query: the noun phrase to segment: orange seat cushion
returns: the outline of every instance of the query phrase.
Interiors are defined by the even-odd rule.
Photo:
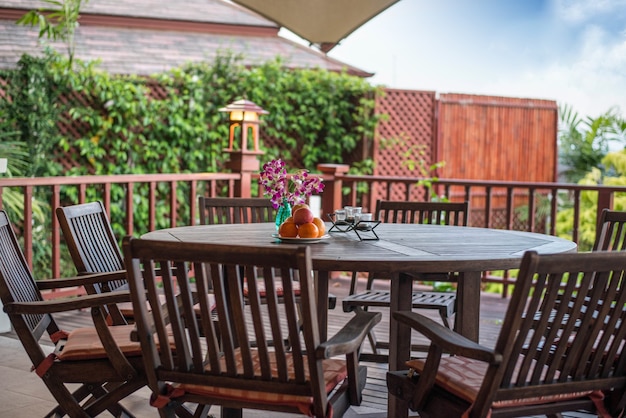
[[[259,292],[259,296],[264,297],[266,296],[266,292],[265,283],[263,280],[257,280],[257,287]],[[284,290],[281,282],[277,282],[275,285],[275,290],[278,297],[282,297],[284,294]],[[297,281],[292,281],[293,292],[295,296],[300,296],[300,283]],[[248,297],[248,289],[247,282],[244,282],[243,288],[243,292],[244,296]]]
[[[460,356],[450,356],[442,358],[436,378],[436,384],[454,395],[467,401],[472,404],[476,398],[481,386],[488,367],[487,363]],[[589,391],[585,392],[578,392],[521,399],[496,401],[492,405],[492,409],[525,405],[538,405],[562,400],[573,399],[584,397],[593,397],[602,396],[601,392],[595,391]],[[424,367],[424,359],[416,359],[405,362],[410,370],[421,373]]]
[[[135,317],[133,306],[131,302],[126,302],[117,304],[118,308],[123,316],[126,318],[134,318]],[[216,308],[215,296],[212,294],[208,294],[210,310],[212,311]],[[198,314],[200,311],[199,304],[194,305],[194,309]],[[165,304],[165,295],[160,295],[161,304]]]
[[[302,414],[310,416],[313,400],[312,396],[292,395],[287,394],[245,390],[241,389],[199,385],[191,384],[180,384],[175,387],[191,393],[203,396],[222,398],[234,401],[240,400],[269,405],[288,405],[297,408]],[[332,359],[323,360],[323,365],[325,385],[328,394],[347,377],[347,368],[344,360]],[[253,362],[255,370],[255,375],[260,375],[260,365],[256,349],[253,353]],[[270,362],[273,376],[277,376],[276,361],[274,353],[270,353],[271,357]],[[292,354],[287,354],[286,361],[291,369],[292,360]],[[239,373],[243,373],[243,368],[240,361],[236,361]],[[305,364],[305,372],[308,376],[308,370],[306,356],[303,356]],[[240,358],[239,351],[237,351],[238,360]],[[289,376],[294,379],[294,374]],[[261,381],[258,386],[262,387]]]
[[[107,353],[103,346],[95,328],[79,328],[70,332],[67,339],[58,343],[56,354],[60,360],[81,360],[101,358],[107,358]],[[109,329],[116,343],[123,353],[127,356],[140,356],[142,352],[139,342],[131,341],[131,333],[134,329],[134,325],[110,326]]]

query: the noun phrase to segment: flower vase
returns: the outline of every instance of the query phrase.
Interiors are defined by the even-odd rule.
[[[291,207],[290,203],[286,200],[283,200],[283,201],[282,205],[278,208],[275,221],[277,231],[279,230],[280,226],[285,220],[291,216]]]

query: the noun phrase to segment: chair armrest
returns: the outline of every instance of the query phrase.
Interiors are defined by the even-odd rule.
[[[14,302],[4,305],[4,311],[9,314],[44,314],[90,308],[102,306],[108,304],[115,304],[131,301],[130,291],[115,291],[106,293],[93,295],[86,295],[76,298],[61,298],[49,300],[32,302]]]
[[[120,271],[100,273],[95,273],[66,278],[59,278],[36,281],[37,287],[41,290],[49,290],[70,287],[82,286],[122,279],[126,280],[126,270],[120,270]]]
[[[393,317],[399,322],[409,326],[429,339],[431,343],[452,354],[458,355],[486,362],[493,365],[499,364],[502,360],[501,354],[495,352],[491,349],[483,346],[440,324],[427,317],[411,311],[400,311],[393,313]]]
[[[356,314],[347,324],[327,341],[323,343],[317,348],[316,353],[317,358],[329,358],[338,355],[356,352],[361,345],[364,339],[372,328],[381,321],[382,315],[380,312],[370,312],[357,309]]]

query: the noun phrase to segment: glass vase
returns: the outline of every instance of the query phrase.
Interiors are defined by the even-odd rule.
[[[276,220],[275,218],[276,230],[278,231],[281,224],[290,216],[291,216],[291,205],[287,200],[283,200],[283,202],[281,206],[277,209]]]

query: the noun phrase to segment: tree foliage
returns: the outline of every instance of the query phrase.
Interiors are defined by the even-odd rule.
[[[626,122],[619,114],[617,108],[613,108],[596,118],[588,117],[582,118],[575,112],[571,106],[566,105],[559,107],[559,158],[565,169],[563,173],[567,181],[575,183],[581,179],[593,168],[603,169],[601,164],[602,160],[609,150],[611,143],[622,142],[626,139]]]
[[[75,45],[75,32],[79,25],[78,20],[83,0],[42,0],[53,7],[50,8],[42,8],[31,10],[18,19],[17,24],[28,26],[39,26],[39,38],[47,38],[53,40],[60,40],[66,43],[68,58],[68,69],[71,69],[74,57]],[[87,0],[83,2],[87,4]]]
[[[139,174],[150,173],[223,172],[229,156],[222,151],[228,146],[228,115],[218,109],[240,98],[251,100],[270,112],[262,117],[262,129],[273,145],[262,144],[264,162],[280,157],[293,168],[305,168],[315,173],[317,163],[344,162],[362,141],[372,139],[380,116],[373,113],[377,89],[359,77],[317,69],[291,70],[279,58],[249,69],[242,65],[241,58],[225,50],[211,63],[194,63],[149,77],[113,75],[99,69],[97,63],[74,62],[73,71],[67,72],[67,59],[48,50],[42,59],[24,55],[16,70],[0,71],[0,77],[7,79],[7,96],[0,98],[0,110],[9,123],[4,129],[14,131],[16,141],[23,143],[28,154],[26,176]],[[155,205],[158,229],[169,226],[167,198],[169,190],[163,183],[156,192],[164,199]],[[114,230],[119,237],[124,235],[125,206],[115,204],[110,210]],[[189,222],[188,191],[184,185],[177,187],[180,223]],[[133,218],[135,231],[148,231],[148,211],[138,211]],[[135,191],[135,207],[147,207],[148,193],[138,185]],[[63,188],[62,204],[78,203],[78,190]],[[101,190],[96,186],[86,189],[86,200],[101,199]],[[120,187],[112,187],[111,200],[122,202],[125,191]],[[44,202],[50,202],[50,196],[35,196]]]
[[[602,159],[601,163],[611,175],[606,175],[598,168],[592,169],[577,183],[583,185],[598,185],[602,184],[612,186],[626,186],[626,149],[614,152],[610,152]],[[580,198],[580,210],[578,246],[581,251],[587,251],[592,248],[596,234],[598,192],[582,191]],[[559,211],[557,217],[557,235],[564,238],[572,239],[572,232],[574,228],[574,209],[570,206]],[[626,211],[626,193],[614,193],[613,198],[613,210]]]

